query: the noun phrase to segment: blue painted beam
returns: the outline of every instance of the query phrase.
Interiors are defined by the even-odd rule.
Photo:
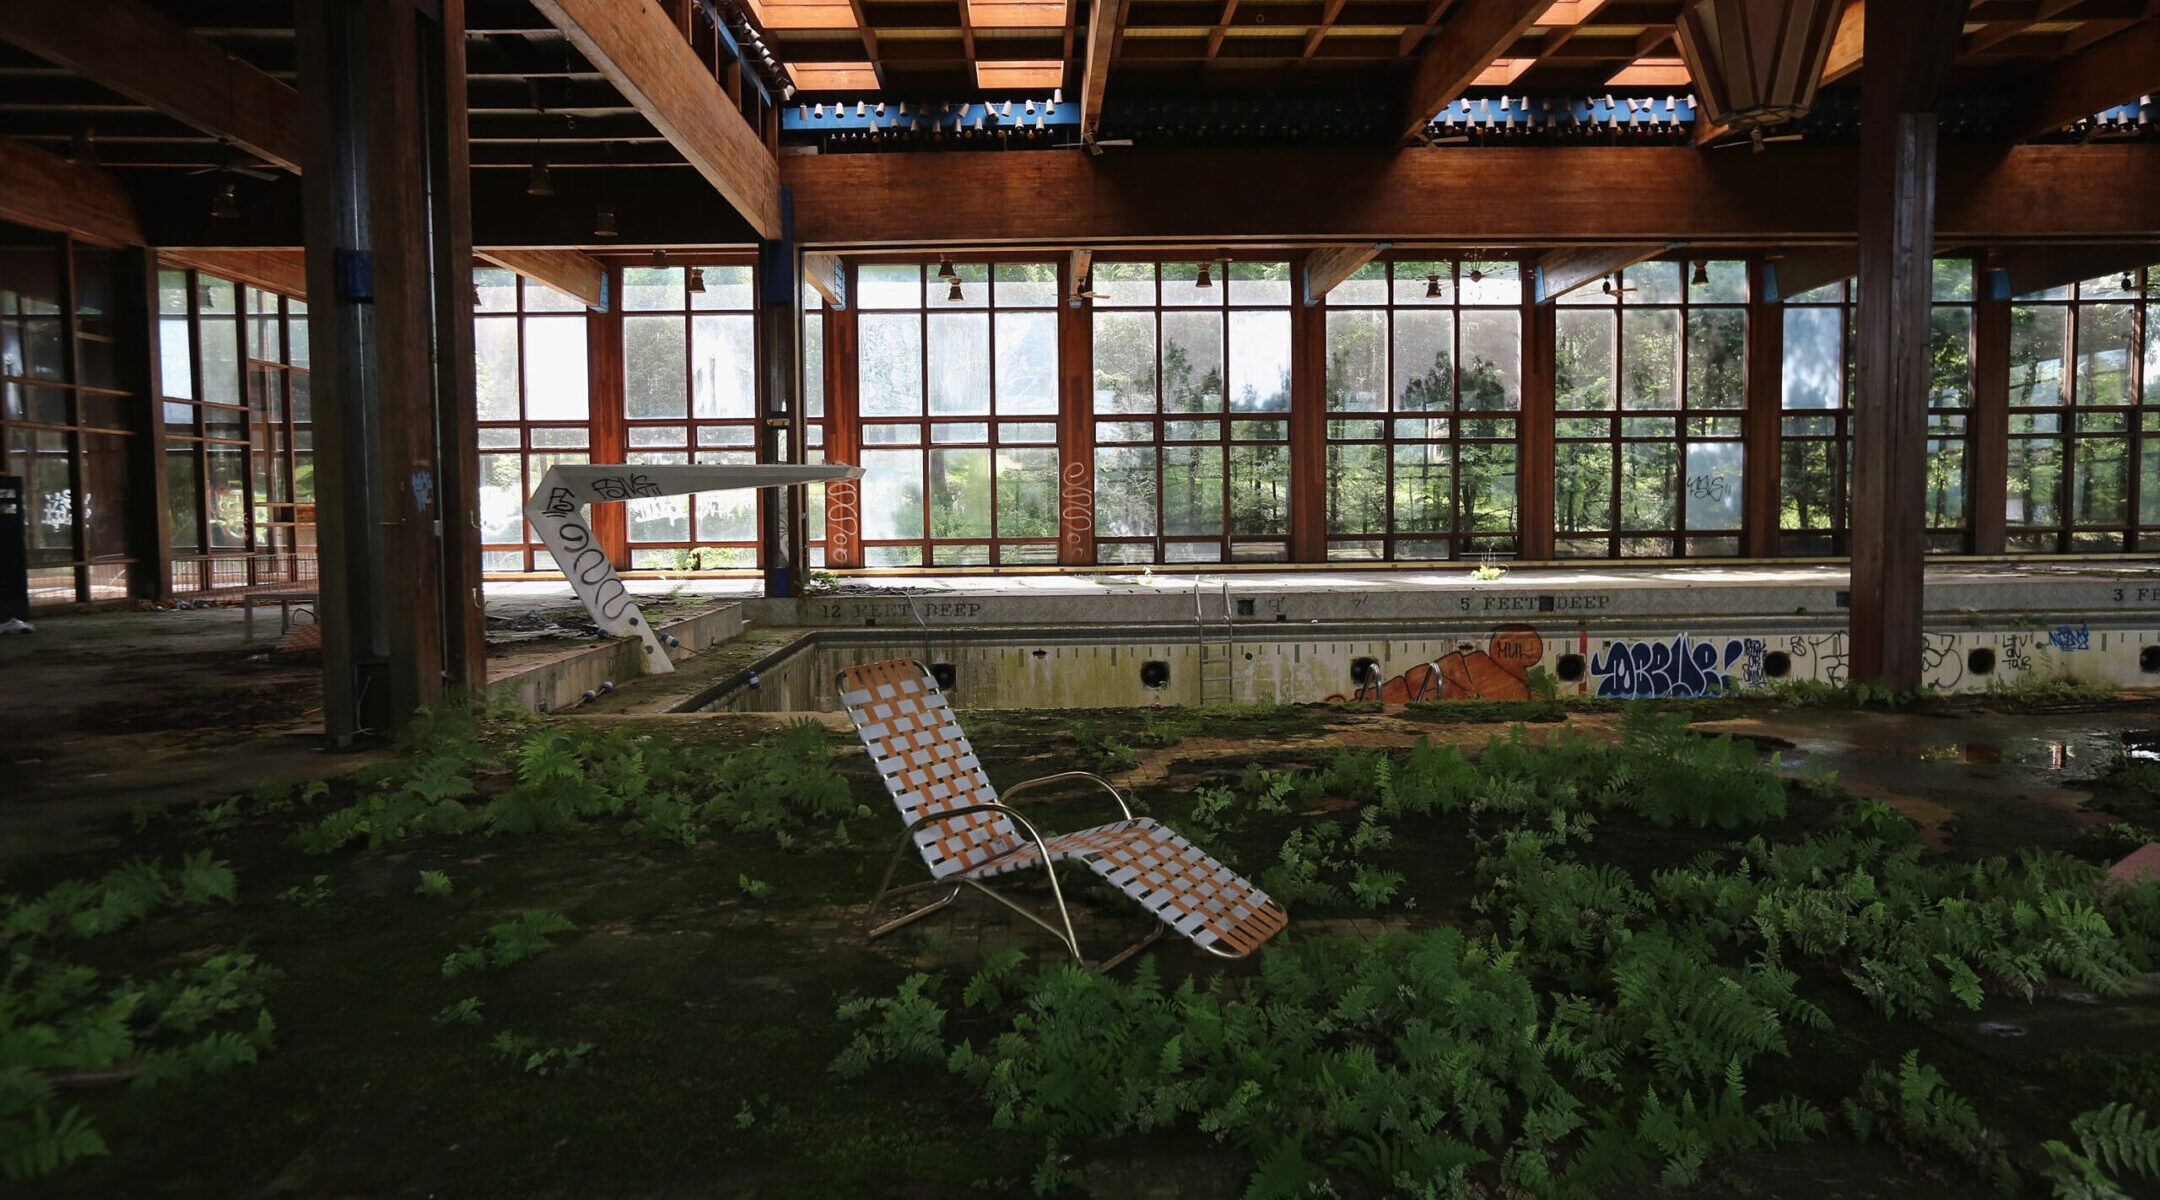
[[[783,132],[821,132],[891,130],[928,132],[937,129],[990,131],[1001,128],[1068,128],[1077,133],[1079,122],[1078,104],[1020,100],[991,102],[957,101],[940,103],[880,102],[864,101],[792,105],[781,110]]]

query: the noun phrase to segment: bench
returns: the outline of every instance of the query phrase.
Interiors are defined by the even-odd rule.
[[[306,608],[313,615],[312,606],[320,600],[318,591],[281,590],[245,592],[241,599],[245,644],[255,641],[253,612],[258,605],[276,604],[280,610],[280,637],[290,632],[292,609],[297,606]]]

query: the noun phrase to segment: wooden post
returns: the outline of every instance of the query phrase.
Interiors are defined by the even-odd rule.
[[[860,465],[862,442],[859,409],[859,361],[857,347],[857,309],[852,303],[846,308],[825,310],[826,456],[827,462]],[[864,565],[860,515],[860,480],[833,480],[826,485],[826,565],[831,568],[858,568]],[[845,273],[847,295],[855,295],[855,265],[846,262],[841,268]]]
[[[588,461],[595,463],[623,463],[627,457],[625,358],[622,303],[617,302],[586,312],[588,383]],[[627,533],[627,505],[592,505],[587,517],[596,542],[618,571],[630,569]],[[603,291],[611,299],[622,295],[622,269],[619,263],[606,264]]]
[[[159,332],[157,309],[157,262],[155,252],[136,246],[118,255],[113,318],[120,384],[135,395],[128,446],[125,536],[129,555],[135,560],[130,576],[130,595],[164,605],[172,600],[171,562],[172,552],[164,441],[161,356],[157,351]]]
[[[436,339],[435,380],[439,467],[444,683],[478,692],[487,686],[486,627],[481,565],[480,490],[474,345],[469,141],[467,136],[464,0],[441,0],[439,24],[420,17],[428,116],[441,133],[431,144],[429,197]]]
[[[1325,306],[1291,305],[1291,371],[1289,435],[1291,561],[1303,563],[1326,562],[1326,381],[1327,359]],[[1307,295],[1311,264],[1308,256],[1300,256],[1293,268],[1298,278],[1292,295]]]
[[[1922,674],[1928,361],[1939,93],[1958,38],[1967,0],[1910,0],[1870,13],[1866,34],[1859,211],[1858,382],[1855,407],[1849,678],[1904,691],[1919,687]]]
[[[1060,263],[1058,323],[1061,368],[1058,431],[1059,468],[1058,501],[1059,565],[1090,568],[1096,561],[1093,446],[1092,304],[1077,297],[1082,289],[1074,255]]]
[[[2006,552],[2008,441],[2008,398],[2010,369],[2011,305],[2006,295],[1999,294],[1996,273],[1983,270],[1978,281],[1973,332],[1972,358],[1974,407],[1970,415],[1967,496],[1970,552],[1981,555],[1999,555]]]
[[[1742,556],[1768,559],[1780,553],[1782,447],[1783,307],[1767,298],[1769,266],[1758,259],[1750,262],[1743,427],[1744,457]]]
[[[462,4],[321,0],[298,7],[296,42],[303,97],[310,316],[318,494],[317,504],[326,731],[342,746],[363,732],[393,730],[440,696],[446,679],[470,683],[478,618],[469,589],[478,579],[477,543],[456,527],[468,513],[464,464],[464,430],[472,400],[462,363],[437,368],[439,357],[470,356],[469,234],[461,234],[463,194],[463,118]]]
[[[1526,289],[1523,311],[1522,367],[1523,395],[1518,427],[1518,559],[1545,562],[1555,557],[1555,458],[1557,306],[1537,303],[1533,289]]]
[[[758,341],[759,461],[763,463],[800,463],[803,459],[804,428],[800,342],[801,301],[803,282],[800,253],[792,237],[788,193],[781,189],[781,237],[761,243],[755,327]],[[766,597],[791,597],[802,585],[807,553],[801,488],[762,491],[759,506],[760,556]]]

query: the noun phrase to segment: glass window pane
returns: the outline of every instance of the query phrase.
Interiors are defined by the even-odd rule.
[[[2055,406],[2063,402],[2062,389],[2064,343],[2067,326],[2067,312],[2063,307],[2019,305],[2012,307],[2010,402],[2013,407]]]
[[[1462,263],[1458,277],[1462,303],[1466,305],[1519,305],[1522,301],[1522,283],[1518,264],[1513,262],[1471,261]]]
[[[1734,260],[1712,260],[1705,264],[1705,273],[1709,282],[1702,284],[1693,283],[1692,272],[1690,278],[1690,300],[1697,304],[1737,304],[1746,302],[1748,289],[1746,263]]]
[[[1621,448],[1622,470],[1620,491],[1622,528],[1629,531],[1642,530],[1654,531],[1674,528],[1678,487],[1676,446],[1668,442],[1624,443]]]
[[[1969,308],[1952,306],[1936,306],[1930,312],[1930,405],[1936,407],[1965,407],[1971,402],[1970,339],[1972,312]]]
[[[1623,387],[1622,400],[1625,407],[1636,409],[1667,409],[1679,407],[1679,311],[1669,309],[1626,310],[1622,322]]]
[[[922,267],[910,264],[866,264],[857,266],[857,299],[861,308],[920,308],[923,302]]]
[[[2051,527],[2059,523],[2059,497],[2061,478],[2060,442],[2056,439],[2012,437],[2010,441],[2006,519],[2009,525]]]
[[[680,418],[688,413],[685,319],[672,316],[624,316],[623,322],[626,416],[633,418]]]
[[[993,268],[995,304],[1000,308],[1019,307],[1052,307],[1058,302],[1058,268],[1056,263],[1000,263]]]
[[[203,400],[210,403],[238,405],[241,401],[240,369],[241,363],[236,322],[228,319],[204,319],[199,322],[199,334],[202,358]]]
[[[753,306],[753,269],[747,265],[723,265],[699,268],[706,290],[689,294],[691,308],[698,310],[749,311]]]
[[[989,316],[985,313],[935,313],[928,318],[929,356],[929,410],[932,415],[969,415],[990,413],[990,371]]]
[[[158,323],[160,350],[161,388],[164,396],[180,399],[193,399],[194,393],[190,339],[190,321],[183,317],[162,317]]]
[[[1456,299],[1454,268],[1452,262],[1438,261],[1395,262],[1392,267],[1393,286],[1392,297],[1397,306],[1452,305]]]
[[[1007,538],[1055,538],[1058,533],[1057,503],[1058,460],[1055,448],[1001,449],[996,454],[997,536]]]
[[[1161,303],[1165,307],[1222,307],[1227,288],[1223,273],[1226,263],[1208,263],[1209,278],[1207,287],[1198,286],[1200,263],[1182,263],[1164,263],[1160,265]]]
[[[623,307],[625,311],[680,310],[684,307],[685,274],[682,268],[626,267],[622,275]]]
[[[996,392],[995,411],[1001,416],[1024,415],[1054,415],[1058,410],[1058,361],[1057,314],[1053,312],[1001,312],[995,315]],[[999,292],[1001,304],[1006,290],[1002,285]],[[1023,283],[1015,287],[1034,286]]]
[[[1146,313],[1097,313],[1093,317],[1094,412],[1099,413],[1147,413],[1156,411],[1155,372],[1156,361],[1154,316]]]
[[[577,297],[530,279],[523,279],[522,284],[522,301],[525,312],[582,313],[587,307],[583,300]]]
[[[1562,532],[1606,532],[1612,529],[1613,446],[1606,443],[1561,442],[1556,446],[1555,495],[1556,528]]]
[[[1688,314],[1687,357],[1688,361],[1687,406],[1692,409],[1738,409],[1745,405],[1744,363],[1746,334],[1744,309],[1695,309]]]
[[[1461,510],[1460,528],[1465,532],[1494,533],[1513,533],[1516,527],[1516,450],[1512,442],[1467,443],[1459,447],[1459,499]]]
[[[988,538],[991,532],[991,452],[986,449],[935,449],[929,453],[929,536],[935,539]]]
[[[754,318],[748,314],[693,316],[690,369],[694,416],[701,419],[748,419],[754,416],[756,391]]]
[[[1446,533],[1454,530],[1454,448],[1445,443],[1408,443],[1393,447],[1392,529],[1386,531],[1400,533]]]
[[[1783,314],[1784,330],[1782,406],[1787,409],[1831,409],[1841,407],[1843,309],[1835,307],[1786,307]]]
[[[2135,352],[2132,305],[2088,304],[2079,306],[2078,315],[2075,401],[2080,407],[2130,404],[2136,402],[2131,390],[2130,364]]]
[[[1622,273],[1623,287],[1634,289],[1620,293],[1623,304],[1641,305],[1678,304],[1682,299],[1681,272],[1682,264],[1675,262],[1645,262],[1627,268]]]
[[[513,317],[485,317],[474,320],[476,357],[475,376],[478,418],[484,421],[508,421],[518,419],[518,374],[517,319]]]
[[[815,423],[825,414],[824,335],[824,319],[821,307],[805,312],[802,323],[803,395],[805,416]]]
[[[1693,442],[1687,445],[1686,521],[1689,531],[1732,530],[1740,528],[1741,509],[1743,446],[1737,442]]]
[[[1218,446],[1179,445],[1163,447],[1163,531],[1166,536],[1223,534],[1223,449]]]
[[[2073,524],[2081,526],[2098,525],[2114,526],[2126,524],[2128,512],[2128,473],[2129,453],[2127,437],[2080,437],[2074,442],[2075,459],[2071,493]]]
[[[723,491],[699,493],[696,498],[696,536],[700,542],[750,542],[756,540],[757,489],[732,489]],[[696,461],[703,463],[748,464],[754,462],[755,454],[750,451],[701,451]],[[822,519],[812,521],[813,537],[822,531]]]
[[[1230,314],[1229,395],[1232,412],[1285,412],[1289,409],[1291,318],[1287,310],[1270,311],[1235,311]]]
[[[1972,259],[1938,259],[1933,262],[1932,289],[1932,298],[1937,301],[1970,301],[1973,297],[1974,272]]]
[[[1155,265],[1151,263],[1104,262],[1096,259],[1091,268],[1091,286],[1097,297],[1093,302],[1098,309],[1107,306],[1152,306],[1155,302]]]
[[[1234,262],[1228,265],[1228,299],[1232,305],[1288,306],[1291,301],[1289,263],[1266,263]]]
[[[631,542],[687,542],[690,538],[690,497],[685,495],[633,497],[625,503],[628,520],[628,537]],[[627,454],[625,459],[632,464],[677,464],[687,462],[688,455],[683,452],[646,451]]]
[[[190,311],[186,270],[163,269],[158,272],[158,312],[162,315],[185,315]]]
[[[508,544],[521,542],[523,526],[522,509],[526,496],[521,475],[519,454],[481,454],[480,459],[480,518],[483,544]]]
[[[922,319],[913,315],[863,313],[859,318],[859,382],[861,410],[865,416],[909,416],[922,414]]]
[[[1327,497],[1327,529],[1330,534],[1380,534],[1386,531],[1388,518],[1387,452],[1385,447],[1373,444],[1331,444],[1328,448]]]
[[[954,265],[954,276],[950,279],[932,275],[927,278],[926,305],[933,309],[979,309],[987,307],[989,291],[989,271],[986,264],[972,263],[960,263]]]
[[[1326,317],[1327,367],[1327,409],[1332,412],[1366,412],[1386,409],[1387,320],[1384,310],[1330,310]]]
[[[586,319],[581,315],[524,317],[523,373],[525,382],[526,420],[584,421],[589,417],[588,402]]]
[[[1223,315],[1215,312],[1165,312],[1161,318],[1163,347],[1161,368],[1162,412],[1220,412],[1223,408]]]
[[[507,269],[488,267],[476,267],[472,273],[476,297],[475,311],[482,313],[506,313],[515,311],[517,302],[516,294],[517,276]]]
[[[1453,409],[1454,371],[1454,313],[1447,311],[1398,310],[1394,315],[1393,374],[1394,409],[1405,412],[1445,412]]]
[[[1246,442],[1229,448],[1230,532],[1238,536],[1282,536],[1288,533],[1289,458],[1287,445],[1281,442],[1264,443]]]
[[[1520,372],[1521,367],[1520,314],[1514,311],[1465,312],[1461,314],[1461,345],[1458,374],[1459,406],[1463,411],[1495,411],[1519,409],[1521,401]]]
[[[1556,407],[1562,411],[1609,410],[1614,406],[1616,392],[1613,367],[1615,314],[1609,310],[1562,308],[1556,314]]]
[[[1157,450],[1151,446],[1098,446],[1095,450],[1095,519],[1097,535],[1107,537],[1153,536],[1156,532]]]
[[[202,495],[196,473],[196,444],[184,442],[168,442],[166,454],[168,509],[168,523],[173,549],[177,551],[200,549],[201,535],[198,526],[202,504]]]
[[[1373,261],[1360,268],[1330,292],[1326,298],[1326,303],[1331,306],[1351,306],[1387,303],[1389,291],[1387,277],[1388,265],[1381,261]]]
[[[866,473],[861,482],[862,503],[861,510],[862,536],[868,540],[918,539],[924,536],[923,479],[923,457],[920,451],[864,450],[861,461]]]

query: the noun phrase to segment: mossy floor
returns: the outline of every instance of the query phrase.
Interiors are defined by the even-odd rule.
[[[1025,1194],[1041,1142],[992,1129],[985,1107],[942,1069],[891,1067],[845,1083],[825,1069],[855,1032],[834,1014],[846,997],[885,995],[916,969],[965,979],[985,950],[1010,943],[1051,962],[1055,943],[978,897],[873,945],[861,939],[857,916],[885,863],[898,822],[851,735],[831,730],[835,762],[875,819],[850,822],[850,844],[819,838],[783,852],[770,838],[718,833],[690,847],[624,835],[603,821],[527,838],[431,837],[310,857],[292,845],[293,828],[349,798],[342,783],[310,810],[247,811],[216,829],[188,810],[116,826],[99,850],[6,863],[0,890],[28,896],[64,878],[95,876],[120,859],[213,849],[239,876],[237,903],[160,914],[118,935],[65,946],[68,956],[112,972],[148,976],[240,946],[282,973],[266,997],[277,1024],[275,1051],[226,1075],[157,1088],[83,1087],[62,1096],[91,1117],[112,1151],[45,1180],[4,1185],[8,1196],[919,1197]],[[1863,1065],[1919,1048],[2027,1160],[2077,1112],[2117,1098],[2160,1109],[2160,985],[2112,1000],[2056,995],[1890,1025],[1850,991],[1820,985],[1807,995],[1835,1018],[1832,1032],[1795,1031],[1790,1057],[1766,1062],[1760,1091],[1791,1090],[1834,1112]],[[1280,772],[1322,767],[1338,745],[1404,747],[1420,735],[1473,749],[1517,720],[1604,730],[1614,715],[1539,706],[1448,707],[1389,713],[1351,707],[1240,710],[1203,716],[1135,712],[962,714],[995,783],[1108,765],[1140,805],[1174,820],[1189,811],[1195,788],[1232,782],[1254,764]],[[1985,1188],[1952,1166],[1845,1137],[1834,1119],[1830,1136],[1798,1149],[1733,1157],[1687,1189],[1614,1192],[1706,1196],[1972,1196]],[[1355,936],[1378,929],[1476,924],[1467,818],[1437,815],[1403,820],[1377,863],[1402,874],[1414,908],[1371,912],[1350,904],[1298,908],[1290,937]],[[1936,855],[2011,849],[2035,845],[2106,863],[2130,849],[2109,821],[2160,829],[2160,798],[2135,779],[2104,784],[2079,817],[2020,824],[2015,800],[1943,824]],[[1236,1197],[1250,1160],[1189,1131],[1066,1149],[1093,1196]],[[507,968],[444,978],[443,957],[493,924],[535,907],[565,913],[579,928],[543,955]],[[1611,818],[1584,858],[1646,873],[1732,841],[1732,832],[1667,829]],[[757,717],[594,718],[690,744],[746,745],[772,724]],[[1329,797],[1292,815],[1251,822],[1233,840],[1242,865],[1256,869],[1299,823],[1356,817]],[[1084,936],[1112,945],[1149,927],[1123,899],[1091,887],[1083,897]],[[547,1046],[592,1045],[572,1069],[531,1070],[490,1045],[506,1029]],[[1776,841],[1822,827],[1836,803],[1794,782],[1788,818],[1757,831]],[[1166,979],[1223,968],[1172,939],[1154,951]],[[1700,718],[1748,721],[1748,735],[1778,741],[1779,715],[1706,704]],[[2160,724],[2150,705],[2078,717],[2095,728]],[[1101,809],[1078,801],[1044,806],[1050,829],[1103,819]],[[436,900],[415,892],[423,869],[447,873],[455,891]],[[481,1001],[477,1025],[439,1017],[468,996]],[[1132,764],[1105,762],[1112,742],[1133,749]],[[1942,714],[1947,744],[1968,715]],[[246,788],[248,763],[233,761],[233,787]]]

